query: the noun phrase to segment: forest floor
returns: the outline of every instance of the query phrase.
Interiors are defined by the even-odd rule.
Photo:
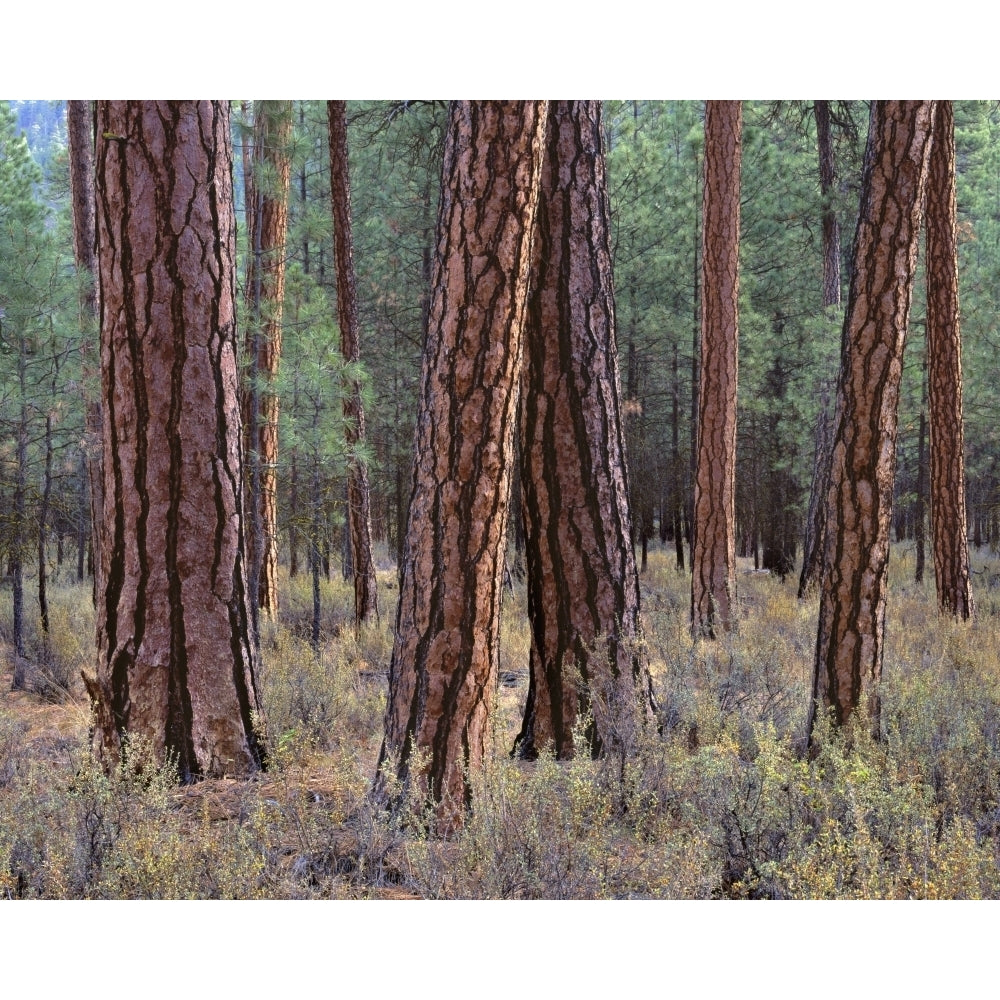
[[[974,556],[977,621],[961,626],[937,616],[932,579],[914,585],[912,547],[900,545],[891,558],[881,740],[823,731],[813,757],[803,752],[817,614],[817,600],[797,601],[794,586],[742,564],[739,578],[740,628],[717,642],[693,642],[688,633],[689,577],[674,570],[672,552],[654,549],[642,579],[646,647],[660,718],[617,758],[524,762],[509,759],[527,688],[528,632],[523,584],[506,596],[493,750],[474,784],[473,807],[462,829],[446,839],[427,836],[417,802],[390,816],[373,808],[367,796],[380,745],[393,619],[395,568],[379,571],[381,622],[354,635],[350,622],[352,595],[342,581],[323,582],[323,642],[317,658],[307,643],[311,603],[308,580],[283,581],[281,622],[262,635],[261,693],[267,717],[268,770],[250,780],[209,780],[181,788],[141,745],[109,776],[89,753],[89,710],[78,677],[90,664],[93,624],[89,585],[57,582],[50,590],[52,630],[47,653],[32,633],[30,691],[11,693],[10,589],[0,590],[0,898],[1000,898],[1000,557],[984,550]]]

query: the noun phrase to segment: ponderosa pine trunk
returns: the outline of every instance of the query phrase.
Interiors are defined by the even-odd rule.
[[[440,819],[456,823],[471,794],[466,776],[480,768],[489,732],[490,711],[498,677],[500,604],[531,249],[547,113],[547,102],[463,102],[451,106],[445,149],[432,293],[415,436],[415,455],[385,725],[375,792],[386,798],[385,767],[393,770],[404,785],[416,780],[423,793],[439,804]]]
[[[355,627],[374,616],[378,620],[377,582],[372,550],[369,478],[363,451],[365,444],[365,421],[361,382],[351,377],[344,386],[343,407],[345,442],[348,453],[347,484],[347,526],[355,599]],[[360,343],[351,223],[351,205],[346,120],[346,101],[327,101],[328,117],[332,211],[334,223],[334,253],[337,276],[337,299],[342,355],[346,363],[356,366],[360,359]]]
[[[229,102],[101,101],[98,105],[97,187],[104,425],[103,589],[97,605],[97,678],[86,678],[95,710],[95,746],[108,762],[116,760],[125,736],[145,738],[161,758],[175,760],[181,779],[250,773],[261,765],[263,749],[254,728],[261,714],[256,687],[257,657],[246,568],[243,463],[238,388],[232,153]]]
[[[99,520],[103,510],[103,475],[101,467],[102,407],[100,392],[99,360],[95,349],[97,345],[98,299],[96,244],[96,213],[94,183],[94,109],[92,101],[67,101],[67,130],[73,222],[74,258],[82,285],[80,300],[80,356],[83,379],[85,434],[83,448],[86,462],[90,499],[91,537],[95,552],[95,569],[101,567]],[[102,591],[103,582],[95,577],[93,593],[94,597]]]
[[[698,456],[694,488],[691,625],[695,636],[715,637],[717,626],[728,629],[734,624],[736,593],[735,511],[736,415],[738,360],[738,311],[742,106],[740,101],[707,101],[705,117],[705,160],[703,210],[702,275]]]
[[[244,404],[244,420],[250,469],[249,512],[252,529],[247,537],[251,586],[257,592],[257,606],[273,619],[278,614],[277,485],[278,438],[280,398],[275,386],[280,366],[290,171],[290,150],[292,111],[291,101],[256,101],[253,110],[253,123],[245,154],[246,213],[248,236],[247,294],[251,315],[246,348],[250,362],[250,380]]]
[[[845,320],[829,486],[826,501],[826,542],[820,586],[819,619],[810,725],[811,740],[817,712],[831,712],[835,725],[844,726],[858,709],[865,712],[874,735],[878,736],[880,717],[879,685],[883,661],[887,574],[900,381],[933,123],[934,102],[873,101],[863,174],[860,211],[854,246],[854,265]]]
[[[968,548],[964,461],[963,394],[959,308],[953,102],[938,101],[935,119],[926,200],[927,306],[927,353],[929,372],[929,404],[931,447],[931,524],[938,604],[942,612],[964,620],[974,615]]]
[[[580,713],[591,711],[590,750],[595,754],[630,744],[642,712],[651,709],[651,680],[640,652],[639,579],[632,544],[624,428],[616,344],[610,230],[601,105],[599,101],[551,102],[533,254],[532,291],[528,311],[522,391],[522,481],[528,609],[531,632],[529,689],[517,750],[531,760],[547,749],[564,759],[574,754],[573,728]]]

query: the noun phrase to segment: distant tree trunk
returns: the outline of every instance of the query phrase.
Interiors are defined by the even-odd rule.
[[[832,448],[834,409],[831,405],[830,384],[825,383],[821,392],[821,403],[817,417],[812,481],[803,547],[803,556],[797,595],[803,599],[815,585],[821,571],[825,540],[826,519],[824,505],[829,483],[830,452]],[[836,179],[835,162],[830,124],[830,101],[814,101],[814,115],[816,121],[820,184],[823,202],[822,225],[822,248],[823,270],[822,303],[825,309],[840,308],[841,301],[840,234],[839,221],[832,202]]]
[[[246,213],[249,245],[247,295],[251,310],[250,328],[247,335],[247,351],[250,361],[250,383],[244,409],[244,419],[250,468],[249,512],[252,529],[248,539],[251,590],[256,594],[255,619],[257,606],[273,619],[278,613],[277,572],[277,482],[279,395],[274,385],[280,366],[290,170],[289,144],[291,138],[292,106],[290,101],[254,101],[252,130],[245,156]]]
[[[694,236],[692,250],[692,280],[693,284],[692,309],[691,378],[689,476],[690,489],[685,507],[685,516],[691,564],[693,569],[696,525],[694,496],[698,465],[698,452],[700,380],[701,308],[701,270],[699,256],[702,234],[700,223],[704,209],[702,204],[702,212],[695,213]],[[695,180],[695,201],[698,202],[699,179],[700,171],[696,170],[694,174]]]
[[[736,409],[738,354],[738,294],[742,107],[739,101],[707,101],[705,121],[705,175],[703,209],[701,380],[699,396],[698,464],[694,486],[694,532],[691,622],[694,635],[715,637],[718,624],[728,630],[734,623],[736,593],[735,556],[735,528]]]
[[[830,101],[820,100],[814,102],[814,115],[816,120],[820,183],[823,202],[822,228],[823,278],[823,307],[839,307],[841,302],[840,233],[839,221],[832,201],[836,182],[835,162],[830,124]]]
[[[20,417],[17,430],[16,459],[16,474],[13,501],[14,533],[9,560],[9,567],[12,578],[12,603],[14,659],[11,690],[23,690],[27,682],[26,648],[24,638],[24,610],[23,567],[26,527],[27,455],[28,437],[28,410],[26,394],[26,345],[23,336],[19,338],[18,363],[18,372],[20,391]]]
[[[874,735],[879,733],[880,706],[878,688],[882,668],[887,575],[899,389],[935,102],[873,102],[862,182],[861,202],[844,332],[829,486],[826,504],[826,542],[821,582],[818,632],[810,726],[811,739],[817,711],[831,710],[836,725],[845,725],[856,710],[866,711]]]
[[[38,517],[37,554],[38,562],[38,588],[39,622],[44,640],[47,644],[49,632],[49,611],[47,597],[47,567],[46,558],[47,536],[47,525],[52,485],[53,442],[52,437],[52,417],[50,413],[46,415],[45,438],[45,460],[41,500]]]
[[[682,510],[684,502],[683,475],[679,444],[680,399],[679,356],[679,345],[675,340],[672,353],[671,448],[672,481],[670,491],[670,509],[669,514],[675,549],[675,563],[677,571],[684,571],[685,565],[682,524]]]
[[[103,590],[97,604],[98,678],[85,678],[95,709],[95,747],[113,762],[126,735],[147,738],[161,757],[176,760],[181,779],[250,773],[261,765],[263,749],[253,728],[261,712],[256,689],[257,655],[247,584],[243,467],[238,385],[232,159],[229,102],[101,101],[98,106],[97,174],[104,422]]]
[[[81,450],[80,457],[78,494],[80,501],[77,516],[76,532],[77,554],[77,582],[82,583],[85,578],[86,568],[86,554],[88,533],[87,526],[93,523],[87,501],[89,493],[88,488],[88,465],[86,453]]]
[[[82,282],[80,302],[81,331],[80,352],[84,401],[84,453],[86,458],[90,498],[91,531],[90,536],[95,549],[95,567],[101,567],[99,521],[103,511],[103,472],[101,467],[102,407],[100,392],[99,357],[95,357],[98,337],[96,331],[99,313],[96,246],[96,211],[94,185],[94,109],[91,101],[67,101],[67,130],[73,221],[74,255],[77,270]],[[93,594],[95,603],[104,583],[95,575]]]
[[[974,614],[968,550],[964,463],[963,400],[956,221],[955,158],[953,108],[951,101],[938,101],[927,191],[926,225],[927,279],[927,354],[929,362],[929,399],[931,442],[932,533],[938,603],[942,612],[967,620]]]
[[[293,579],[298,575],[299,561],[299,539],[300,533],[298,525],[299,511],[299,474],[298,451],[294,444],[290,450],[288,543],[289,547],[289,578]],[[297,392],[293,392],[292,410],[296,413],[298,406]]]
[[[803,558],[798,588],[798,598],[804,598],[816,584],[821,574],[827,518],[825,504],[833,442],[835,398],[831,398],[832,382],[826,382],[822,387],[816,423],[812,484],[808,508],[803,546]]]
[[[311,645],[315,657],[319,657],[321,628],[321,598],[320,581],[323,564],[321,549],[322,526],[321,513],[321,483],[319,458],[316,454],[313,458],[311,504],[310,539],[310,564],[312,591]]]
[[[341,557],[342,577],[343,581],[354,580],[354,568],[349,517],[345,514],[345,519],[341,535]],[[345,479],[344,486],[345,512],[350,508],[350,494],[349,485]]]
[[[458,821],[470,794],[465,773],[480,768],[489,731],[490,708],[498,677],[500,608],[506,532],[532,235],[539,188],[547,102],[455,102],[451,108],[445,150],[432,299],[422,371],[413,475],[385,723],[375,794],[386,797],[383,764],[390,765],[405,784],[415,779],[440,808],[440,819]]]
[[[536,229],[531,299],[529,303],[522,382],[522,483],[531,641],[529,691],[518,745],[520,754],[532,759],[547,747],[562,759],[574,754],[572,730],[579,714],[590,709],[594,716],[589,748],[596,753],[624,745],[635,730],[638,714],[651,706],[651,682],[640,653],[639,582],[632,545],[625,435],[616,347],[609,218],[600,101],[551,103]],[[644,526],[641,535],[644,552],[649,534]]]
[[[344,387],[343,404],[345,442],[348,452],[347,485],[347,523],[344,529],[349,533],[355,600],[355,627],[374,616],[378,621],[377,581],[372,553],[370,499],[367,463],[363,453],[365,442],[365,422],[361,382],[350,375]],[[337,297],[342,353],[345,362],[357,365],[360,355],[356,284],[354,271],[345,101],[327,101],[328,115],[332,210],[334,222],[334,252],[337,275]]]
[[[521,467],[523,460],[523,449],[518,436],[515,440],[515,458],[512,473],[510,530],[510,534],[513,539],[514,555],[511,573],[518,580],[526,579],[525,558],[525,543],[526,545],[524,518],[523,491],[521,477]]]
[[[927,452],[926,445],[927,364],[927,358],[925,353],[922,375],[922,395],[918,426],[917,472],[915,490],[914,518],[915,564],[914,581],[919,584],[923,582],[925,563],[925,503]]]

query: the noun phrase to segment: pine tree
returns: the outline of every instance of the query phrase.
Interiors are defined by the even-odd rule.
[[[934,103],[878,101],[872,104],[858,224],[854,244],[854,265],[845,321],[829,487],[826,502],[826,542],[820,588],[820,602],[810,734],[814,727],[816,711],[831,710],[835,724],[845,725],[858,710],[865,712],[874,734],[878,736],[880,715],[879,686],[883,658],[887,576],[899,391],[934,113]]]
[[[931,514],[936,586],[940,611],[965,620],[974,614],[969,561],[965,493],[963,401],[956,210],[954,113],[951,101],[938,101],[936,111],[927,190],[926,224],[927,280],[927,357],[929,373]]]
[[[643,704],[650,707],[650,678],[639,653],[639,583],[633,547],[616,342],[602,120],[600,102],[552,102],[541,185],[522,384],[522,482],[529,617],[531,623],[530,682],[518,750],[531,759],[548,746],[562,759],[574,753],[572,730],[581,710],[593,713],[592,751],[608,751],[631,741]]]
[[[96,331],[99,314],[97,298],[96,209],[94,186],[94,109],[92,101],[68,101],[67,108],[70,184],[73,214],[74,254],[80,286],[80,346],[84,394],[85,420],[84,454],[90,498],[90,536],[94,551],[95,569],[102,565],[99,548],[101,535],[97,525],[103,509],[101,456],[102,422],[98,349]],[[78,535],[78,562],[82,567],[83,532]],[[104,583],[95,577],[94,596],[102,591]]]
[[[96,718],[95,744],[113,760],[126,736],[146,738],[160,756],[175,761],[182,779],[253,772],[263,761],[258,735],[257,654],[247,582],[243,460],[237,386],[235,248],[230,115],[228,102],[99,102],[97,112],[97,182],[104,423],[103,589],[97,605],[97,678],[87,678]]]
[[[291,101],[259,101],[254,103],[253,118],[244,149],[244,169],[248,244],[246,293],[250,314],[246,348],[250,375],[243,405],[249,470],[249,565],[251,590],[257,595],[254,607],[254,623],[258,607],[273,619],[278,611],[277,570],[277,486],[279,399],[275,386],[280,364],[290,177]]]
[[[466,777],[482,765],[498,673],[501,588],[531,249],[547,114],[546,102],[457,102],[452,105],[446,146],[429,319],[417,423],[413,477],[382,748],[375,792],[387,795],[386,769],[393,770],[404,785],[415,781],[439,805],[442,819],[457,821],[471,793]]]
[[[701,359],[698,434],[698,461],[694,489],[694,527],[691,619],[693,634],[714,637],[718,624],[727,630],[734,623],[736,595],[735,552],[736,403],[738,356],[738,316],[742,107],[739,101],[708,101],[706,106]]]
[[[65,264],[60,258],[46,208],[39,198],[43,175],[34,161],[7,102],[0,102],[0,425],[4,441],[1,489],[7,498],[0,520],[0,549],[5,557],[12,586],[13,689],[23,689],[29,684],[29,618],[25,603],[25,574],[40,547],[44,553],[46,512],[33,496],[35,482],[42,483],[39,494],[51,489],[52,412],[65,388],[59,384],[57,366],[65,351],[58,343],[57,313],[66,297]],[[47,625],[45,569],[39,561],[38,592],[40,625]]]
[[[360,382],[356,381],[345,387],[343,398],[344,429],[349,456],[346,495],[345,530],[355,593],[355,626],[374,616],[378,617],[377,584],[373,559],[368,468],[363,452],[365,445],[365,415]],[[341,338],[341,351],[345,362],[356,364],[360,358],[359,325],[351,223],[351,202],[346,119],[346,101],[328,101],[331,190],[331,200],[334,223],[334,252],[337,275],[337,299]]]

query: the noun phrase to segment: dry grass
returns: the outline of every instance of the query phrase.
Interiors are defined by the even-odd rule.
[[[523,587],[506,598],[493,752],[475,782],[474,807],[462,830],[447,841],[426,836],[419,802],[389,816],[373,808],[367,796],[380,740],[391,635],[394,571],[380,573],[382,620],[356,637],[350,625],[351,593],[343,581],[323,582],[323,641],[317,657],[307,642],[311,597],[308,580],[284,581],[282,625],[265,630],[261,681],[272,767],[251,781],[208,781],[180,789],[143,747],[133,747],[119,771],[107,776],[93,763],[88,744],[88,716],[71,678],[86,664],[92,627],[89,589],[65,584],[54,589],[55,627],[46,660],[29,692],[11,694],[7,651],[0,701],[0,896],[16,898],[624,898],[891,898],[1000,897],[1000,588],[998,559],[982,554],[976,563],[980,618],[967,627],[940,620],[934,608],[933,580],[913,586],[911,554],[899,547],[893,554],[883,698],[884,738],[876,744],[859,732],[848,750],[838,733],[823,733],[814,760],[803,754],[817,603],[796,601],[793,584],[746,572],[739,577],[741,628],[718,642],[693,642],[687,629],[690,577],[675,572],[669,552],[653,551],[643,582],[646,643],[661,716],[621,761],[517,762],[508,758],[526,693],[528,636]],[[0,620],[9,623],[9,593],[0,594]],[[68,682],[45,682],[55,663]],[[33,656],[42,648],[33,632]]]

